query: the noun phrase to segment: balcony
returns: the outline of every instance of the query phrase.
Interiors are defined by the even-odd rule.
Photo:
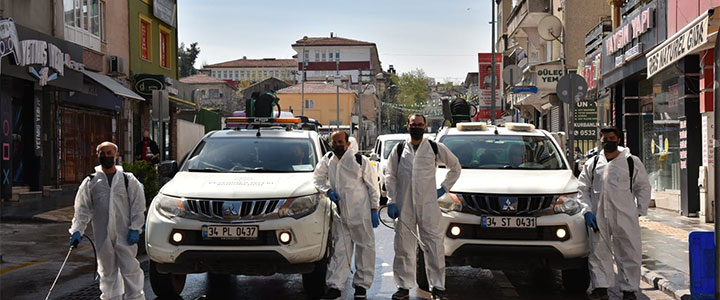
[[[536,27],[541,18],[552,13],[552,2],[549,0],[520,0],[510,13],[507,23],[507,31],[509,36],[512,37],[516,34],[519,28],[526,27]]]

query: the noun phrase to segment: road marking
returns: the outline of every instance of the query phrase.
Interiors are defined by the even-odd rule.
[[[494,281],[500,289],[504,297],[515,297],[519,298],[519,294],[516,292],[515,288],[510,281],[502,271],[497,270],[493,270],[492,272],[494,279]]]
[[[670,237],[684,242],[688,242],[688,236],[689,232],[685,230],[680,229],[658,222],[645,218],[640,218],[640,226],[657,232],[666,235]]]
[[[26,267],[43,263],[47,262],[47,260],[40,260],[38,261],[32,261],[15,266],[2,269],[0,269],[0,275],[13,271]]]

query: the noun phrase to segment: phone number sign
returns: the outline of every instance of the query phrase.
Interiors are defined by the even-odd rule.
[[[597,109],[596,102],[591,100],[576,101],[574,116],[575,127],[574,125],[574,136],[575,140],[597,140],[598,127],[597,118]]]

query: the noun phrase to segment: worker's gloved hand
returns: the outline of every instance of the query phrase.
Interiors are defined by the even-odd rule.
[[[388,205],[387,214],[389,218],[396,219],[399,215],[399,211],[396,205],[397,204],[390,204]]]
[[[439,198],[446,193],[445,189],[442,187],[438,189],[437,190],[437,198]]]
[[[70,238],[70,247],[75,248],[78,246],[81,241],[82,237],[81,233],[78,231],[77,231],[73,233]]]
[[[379,225],[379,217],[378,212],[376,209],[372,209],[371,212],[371,216],[372,224],[373,228],[377,228]]]
[[[597,221],[595,215],[591,212],[586,212],[584,215],[585,222],[587,226],[591,228],[596,232],[600,231],[599,230],[597,223]]]
[[[137,244],[140,238],[140,232],[137,230],[129,230],[128,232],[127,241],[130,246]]]
[[[340,198],[339,194],[335,191],[331,189],[332,190],[328,190],[327,194],[331,201],[332,201],[337,204],[340,199]]]

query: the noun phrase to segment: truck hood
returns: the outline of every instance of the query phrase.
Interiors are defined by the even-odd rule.
[[[459,193],[507,194],[557,194],[578,192],[578,183],[571,170],[498,170],[476,169],[463,169],[458,180],[451,189],[452,192]],[[436,176],[438,187],[444,179],[447,169],[439,168]]]
[[[178,172],[173,179],[164,186],[160,192],[164,194],[178,197],[199,198],[234,199],[284,198],[301,196],[313,194],[318,192],[314,185],[312,172],[279,173],[218,173],[196,172]]]

